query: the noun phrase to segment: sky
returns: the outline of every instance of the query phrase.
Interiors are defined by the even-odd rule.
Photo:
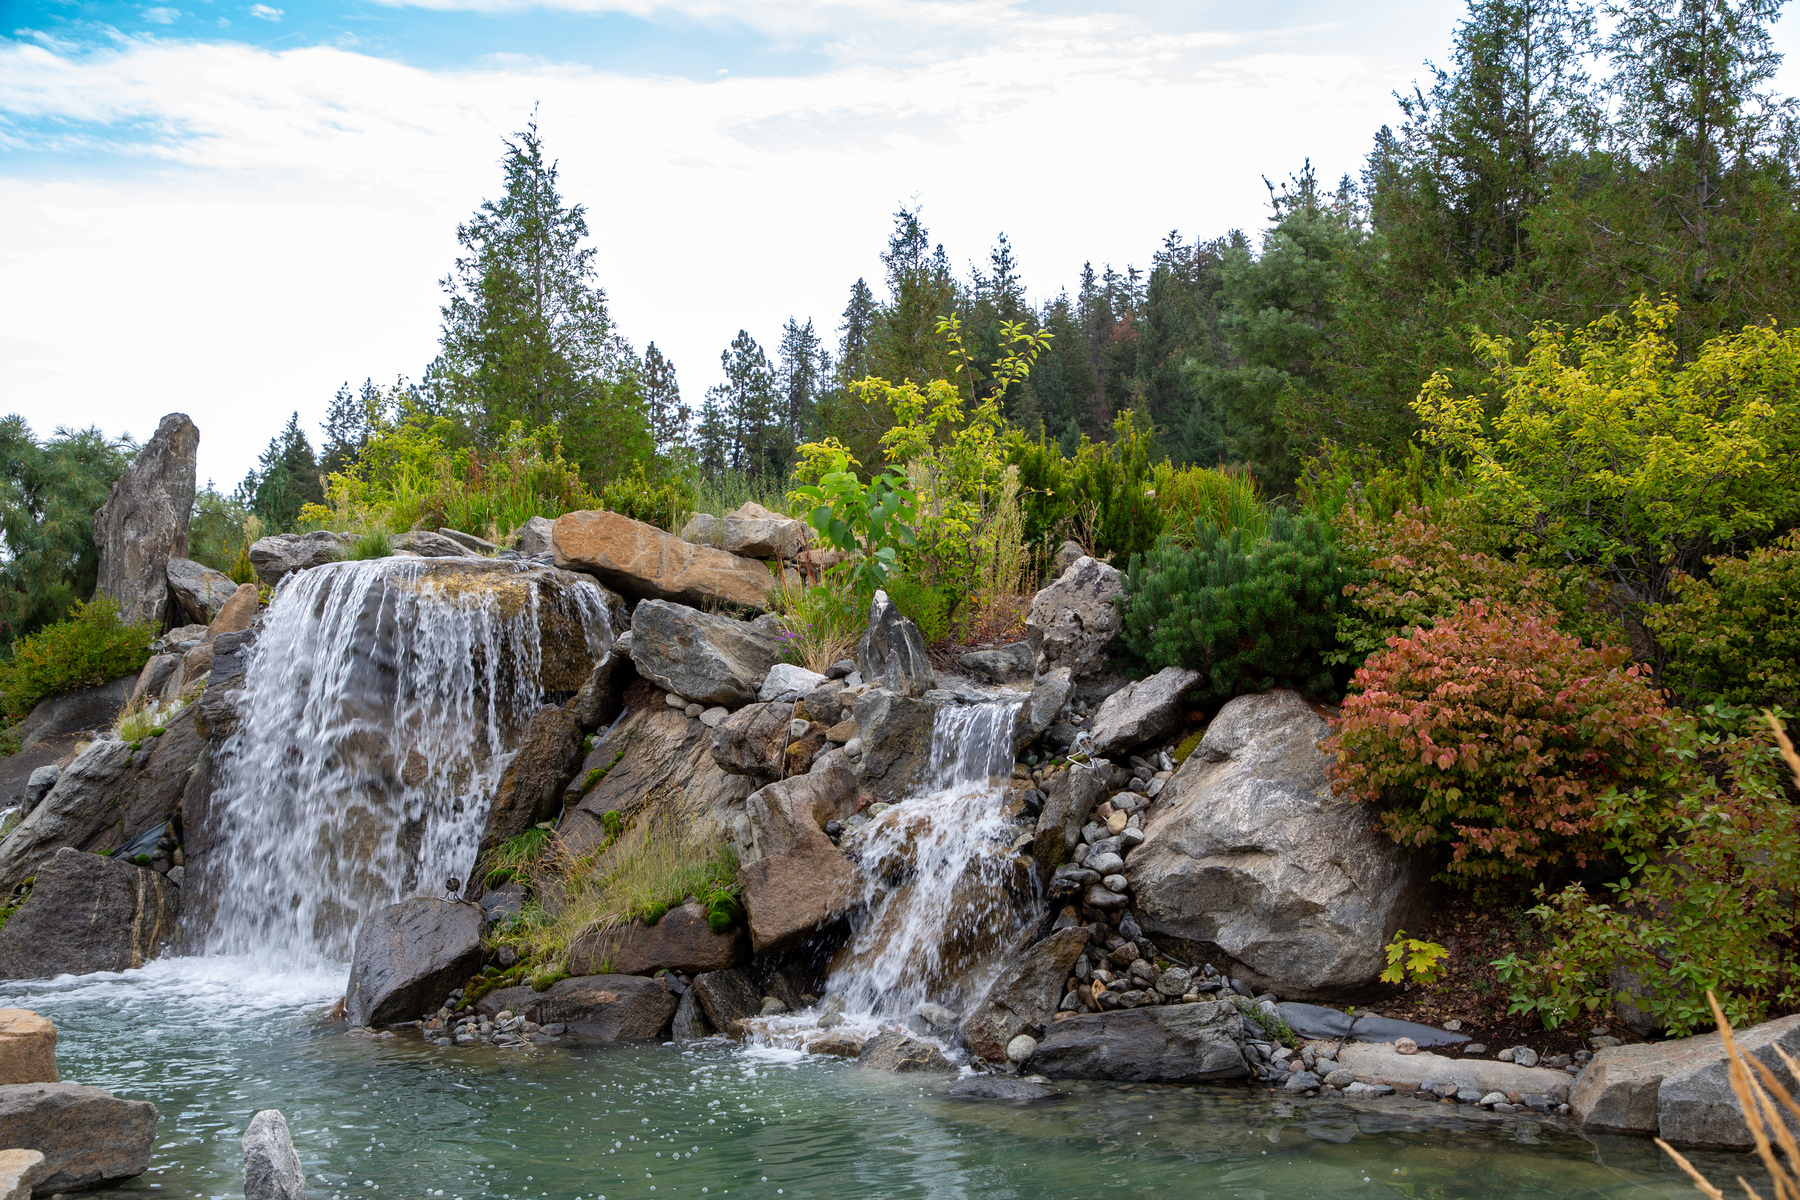
[[[41,436],[70,425],[147,438],[165,412],[186,411],[201,428],[200,479],[235,485],[292,410],[316,432],[340,383],[418,377],[434,354],[457,224],[500,188],[501,141],[535,115],[569,201],[585,204],[612,317],[639,352],[652,341],[672,360],[691,405],[720,377],[719,353],[742,327],[773,353],[786,318],[810,319],[831,344],[853,280],[880,288],[880,255],[898,206],[914,205],[964,277],[1005,231],[1037,301],[1073,285],[1084,262],[1145,265],[1171,229],[1189,238],[1263,226],[1269,177],[1280,181],[1310,156],[1322,180],[1358,170],[1376,129],[1397,118],[1393,97],[1445,53],[1462,5],[1454,0],[1195,0],[792,0],[166,0],[0,0],[0,412],[20,412]]]

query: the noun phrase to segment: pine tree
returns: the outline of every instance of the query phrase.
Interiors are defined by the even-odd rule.
[[[838,328],[841,335],[838,356],[838,371],[843,380],[860,379],[870,373],[870,341],[877,316],[877,308],[872,291],[861,277],[852,286],[849,302],[843,312],[843,322]]]
[[[890,302],[881,310],[870,341],[873,372],[891,381],[910,380],[921,385],[950,375],[950,364],[943,339],[937,332],[937,321],[955,310],[956,288],[942,245],[933,249],[918,209],[901,208],[895,215],[895,226],[883,256]]]
[[[59,427],[51,439],[40,442],[22,417],[16,414],[0,419],[0,538],[4,539],[5,555],[0,560],[0,643],[6,643],[64,617],[75,602],[93,597],[97,579],[98,556],[93,537],[93,514],[105,502],[112,484],[126,469],[136,448],[129,440],[108,440],[97,427],[78,431]]]
[[[720,356],[726,380],[707,391],[708,410],[716,410],[715,423],[722,423],[728,439],[722,454],[725,468],[755,476],[784,476],[794,448],[781,424],[775,372],[761,346],[743,329]]]
[[[805,439],[813,423],[814,413],[829,375],[829,357],[809,320],[803,327],[791,316],[784,327],[779,352],[778,385],[782,406],[781,420],[788,443],[795,446]]]
[[[241,493],[248,498],[248,507],[269,530],[287,531],[296,527],[303,504],[323,504],[324,496],[320,468],[312,446],[301,426],[296,411],[259,457],[258,467],[250,472],[241,488]]]
[[[324,427],[325,437],[321,468],[325,474],[342,472],[357,460],[371,438],[389,423],[395,406],[394,396],[384,392],[366,378],[359,391],[353,394],[346,380],[330,403]],[[395,393],[402,391],[397,385]]]
[[[652,341],[646,349],[641,372],[641,388],[647,407],[651,429],[657,452],[664,455],[674,455],[687,447],[693,413],[682,401],[674,367]]]

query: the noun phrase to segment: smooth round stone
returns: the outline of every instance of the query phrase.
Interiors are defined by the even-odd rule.
[[[670,708],[677,709],[685,709],[688,703],[686,699],[674,693],[668,693],[665,697],[665,702]]]
[[[1114,873],[1103,877],[1102,882],[1107,889],[1116,893],[1124,893],[1128,887],[1128,880],[1122,875]]]
[[[707,710],[705,704],[691,704],[681,711],[692,717],[696,717]]]
[[[1009,1061],[1020,1063],[1027,1061],[1035,1052],[1038,1046],[1036,1039],[1026,1034],[1020,1034],[1008,1042],[1006,1049],[1006,1054]]]
[[[810,727],[810,722],[801,718],[791,720],[788,729],[789,739],[796,739],[804,737]]]
[[[729,714],[728,710],[721,706],[715,706],[705,710],[699,714],[699,720],[705,728],[715,728],[724,721]]]
[[[1123,857],[1108,851],[1089,855],[1081,865],[1103,876],[1120,874],[1125,866]]]
[[[1098,885],[1089,888],[1083,899],[1088,906],[1105,911],[1124,907],[1129,902],[1127,897]]]

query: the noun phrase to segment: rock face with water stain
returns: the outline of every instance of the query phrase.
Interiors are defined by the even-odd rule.
[[[420,897],[397,903],[367,917],[357,939],[346,996],[346,1015],[352,1026],[370,1026],[409,1019],[434,1008],[481,966],[481,936],[485,923],[480,908],[473,904]]]
[[[593,1040],[613,1042],[655,1039],[667,1027],[677,1008],[677,1001],[660,980],[621,974],[572,977],[557,982],[534,1003],[526,1003],[525,1015],[541,1024],[563,1023],[569,1033]]]
[[[898,695],[884,688],[872,688],[855,698],[853,711],[862,748],[856,771],[864,790],[877,799],[895,802],[917,793],[931,784],[932,736],[939,706],[934,702]]]
[[[731,605],[760,612],[767,606],[769,593],[780,582],[762,563],[710,546],[692,544],[645,523],[608,511],[582,511],[565,514],[553,522],[551,539],[557,567],[590,573],[631,598],[673,600],[692,605]]]
[[[1227,1000],[1089,1014],[1054,1023],[1029,1060],[1030,1068],[1053,1079],[1078,1078],[1191,1084],[1248,1078],[1251,1072],[1241,1049],[1242,1019],[1236,1007]]]
[[[43,1171],[33,1191],[42,1196],[86,1190],[141,1175],[148,1166],[159,1116],[154,1103],[121,1099],[101,1089],[64,1083],[0,1086],[0,1145],[38,1151],[46,1158]]]
[[[155,957],[174,939],[180,900],[179,890],[157,873],[94,854],[63,847],[38,867],[30,896],[0,931],[0,979],[22,979],[134,969]]]
[[[127,622],[150,622],[159,630],[166,625],[171,609],[167,570],[170,560],[187,556],[189,521],[196,492],[196,457],[200,431],[185,414],[167,414],[122,476],[114,483],[92,522],[98,557],[97,595],[109,597],[119,604],[121,619]]]

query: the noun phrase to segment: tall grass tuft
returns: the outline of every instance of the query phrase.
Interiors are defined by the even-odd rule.
[[[866,610],[845,579],[827,574],[823,581],[810,587],[787,582],[774,592],[773,606],[784,626],[784,659],[821,674],[835,662],[851,657],[867,623]]]

